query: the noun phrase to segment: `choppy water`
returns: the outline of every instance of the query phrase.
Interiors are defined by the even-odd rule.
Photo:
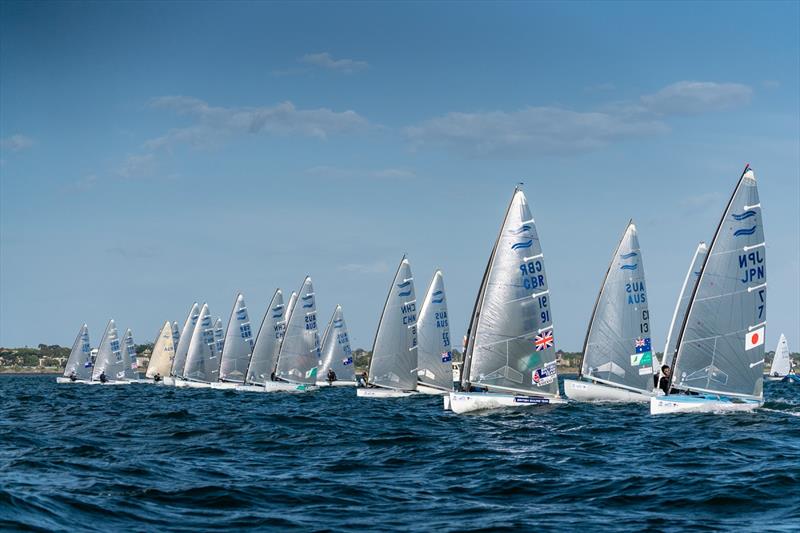
[[[136,385],[121,387],[56,385],[53,377],[1,376],[0,381],[0,528],[63,530],[267,529],[334,530],[573,530],[588,524],[608,530],[800,530],[800,385],[767,383],[765,408],[752,414],[651,416],[643,405],[571,405],[458,416],[441,410],[441,398],[426,396],[381,400],[357,399],[352,388],[327,389],[303,395],[259,394]]]

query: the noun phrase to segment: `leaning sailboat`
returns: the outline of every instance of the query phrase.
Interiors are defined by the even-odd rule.
[[[449,407],[457,413],[511,406],[565,403],[559,394],[549,289],[546,276],[544,259],[536,226],[523,191],[517,186],[510,202],[487,265],[470,322],[465,359],[461,377],[461,390],[449,393]]]
[[[184,370],[192,335],[200,315],[200,308],[197,302],[193,302],[184,324],[175,348],[175,353],[171,370],[169,377],[165,378],[165,384],[174,385],[178,380],[183,379]]]
[[[763,404],[764,335],[766,324],[766,300],[767,286],[765,244],[761,210],[754,171],[746,166],[726,207],[700,271],[700,275],[687,308],[685,320],[676,342],[677,348],[668,395],[651,398],[651,414],[753,410]]]
[[[767,379],[773,381],[800,382],[800,376],[794,373],[792,369],[793,365],[787,341],[784,334],[781,334],[774,356]]]
[[[92,378],[91,383],[96,384],[103,384],[116,385],[129,384],[129,382],[125,377],[124,358],[121,345],[115,322],[112,318],[108,324],[99,345],[92,373]]]
[[[281,341],[285,327],[285,308],[281,289],[277,289],[267,309],[256,337],[252,353],[245,378],[245,383],[237,387],[237,390],[256,392],[263,392],[265,384],[274,373]]]
[[[175,353],[175,339],[173,325],[167,320],[162,327],[154,343],[147,369],[145,374],[146,380],[151,380],[156,383],[161,382],[169,374]]]
[[[443,395],[449,393],[453,388],[452,348],[450,342],[449,319],[442,270],[436,270],[424,298],[417,320],[418,341],[417,358],[417,390],[422,393]]]
[[[341,305],[337,305],[324,333],[320,352],[321,356],[320,369],[317,374],[317,386],[355,386],[354,362],[348,332]]]
[[[264,391],[269,392],[283,391],[288,392],[303,392],[315,388],[319,358],[319,340],[316,317],[316,300],[311,278],[307,276],[304,280],[288,319],[285,332],[281,344],[275,375],[275,381],[266,381]]]
[[[570,400],[587,401],[648,402],[653,391],[653,355],[651,343],[649,313],[643,259],[635,224],[631,219],[614,251],[597,297],[584,341],[582,361],[578,380],[564,379],[564,393]]]
[[[219,376],[219,382],[212,384],[212,388],[234,388],[244,383],[254,344],[251,326],[247,307],[242,294],[238,292],[228,323],[224,338]]]
[[[87,324],[83,324],[72,346],[68,360],[65,367],[63,375],[57,378],[57,383],[85,383],[91,380],[92,372],[91,347],[88,328]]]
[[[210,388],[212,382],[217,382],[219,371],[219,353],[217,349],[217,342],[215,338],[215,325],[209,311],[208,305],[204,303],[201,309],[197,323],[192,333],[185,365],[183,380],[176,381],[176,386],[185,386],[197,388]]]

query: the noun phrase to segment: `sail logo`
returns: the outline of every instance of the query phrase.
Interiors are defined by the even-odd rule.
[[[301,299],[305,302],[302,307],[305,308],[312,308],[314,305],[313,295],[311,294],[301,297]]]
[[[552,331],[550,331],[537,335],[534,340],[535,351],[543,351],[548,348],[552,347],[554,344],[554,339]]]
[[[529,231],[531,228],[531,226],[526,224],[515,230],[511,229],[509,231],[510,234],[515,235],[520,235],[525,232]]]
[[[741,214],[737,214],[733,213],[731,215],[735,220],[740,221],[744,220],[751,217],[756,216],[756,212],[752,210],[747,210]]]
[[[438,304],[443,303],[444,298],[443,291],[440,290],[436,291],[432,294],[432,303],[434,303]]]
[[[237,320],[242,321],[247,320],[247,313],[246,308],[242,308],[244,309],[239,309],[236,314]]]
[[[527,240],[529,241],[518,242],[512,245],[510,249],[515,250],[526,249],[531,247],[533,242],[532,240]]]
[[[333,325],[334,328],[337,329],[341,329],[344,325],[344,323],[342,319],[336,319],[338,320],[334,320]]]
[[[535,369],[532,374],[532,384],[540,387],[554,382],[556,378],[556,364],[555,361],[548,363],[542,367]]]
[[[755,348],[764,344],[764,328],[763,326],[753,331],[746,333],[745,338],[745,350],[749,350]]]
[[[629,252],[631,253],[624,254],[620,254],[620,257],[623,259],[629,259],[637,256],[639,255],[635,252]]]
[[[747,236],[752,235],[756,232],[757,225],[755,225],[750,228],[736,230],[733,234],[735,236]]]
[[[625,265],[621,265],[620,269],[623,270],[628,270],[633,271],[637,269],[638,268],[638,264],[623,264]]]

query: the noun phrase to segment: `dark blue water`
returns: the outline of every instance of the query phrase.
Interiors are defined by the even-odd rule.
[[[428,396],[381,400],[357,399],[352,388],[327,389],[301,395],[259,394],[136,385],[120,387],[56,385],[53,377],[1,376],[0,381],[0,528],[60,530],[151,530],[240,529],[473,531],[478,530],[571,530],[588,525],[608,530],[692,530],[787,531],[800,529],[800,385],[767,383],[765,408],[754,413],[650,417],[645,405],[571,405],[458,416],[442,410],[441,398]]]

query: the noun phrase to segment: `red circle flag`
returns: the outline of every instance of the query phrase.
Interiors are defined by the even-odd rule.
[[[758,342],[759,338],[759,337],[758,333],[754,333],[753,335],[752,333],[751,342],[752,344],[756,344]]]

